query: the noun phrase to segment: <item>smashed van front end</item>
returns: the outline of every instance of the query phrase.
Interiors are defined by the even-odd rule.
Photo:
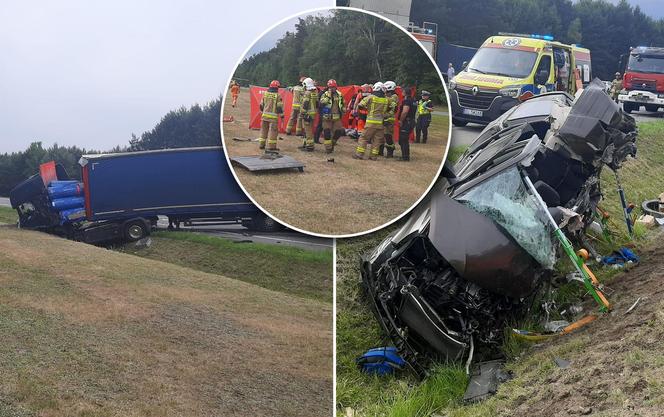
[[[636,127],[632,118],[624,114],[603,91],[601,83],[594,82],[575,100],[566,93],[550,93],[533,98],[506,113],[487,127],[464,154],[454,168],[434,188],[428,198],[411,215],[407,223],[362,260],[361,273],[378,321],[412,369],[423,376],[430,361],[453,361],[462,359],[472,351],[492,354],[501,346],[506,326],[511,320],[523,317],[542,285],[550,279],[560,250],[547,216],[524,181],[530,178],[538,195],[546,204],[550,213],[571,240],[581,237],[590,223],[601,196],[599,178],[603,165],[617,170],[628,155],[635,155]]]

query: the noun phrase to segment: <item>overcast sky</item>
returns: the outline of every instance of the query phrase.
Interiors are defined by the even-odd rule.
[[[32,141],[41,140],[47,146],[53,143],[105,150],[117,145],[126,145],[132,133],[139,134],[152,128],[168,110],[197,103],[204,104],[220,95],[234,66],[246,48],[267,28],[283,18],[311,8],[330,5],[330,0],[249,1],[241,2],[203,1],[136,1],[120,0],[101,2],[74,0],[12,2],[3,0],[0,9],[0,153],[22,150]]]

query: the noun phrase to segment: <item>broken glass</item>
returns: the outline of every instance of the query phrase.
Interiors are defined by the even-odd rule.
[[[518,244],[545,268],[552,269],[556,259],[556,245],[550,228],[534,197],[528,192],[516,165],[480,184],[459,197],[458,201],[475,211],[490,218],[504,228],[515,239]]]

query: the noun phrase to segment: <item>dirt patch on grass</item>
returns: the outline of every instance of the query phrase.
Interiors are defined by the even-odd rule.
[[[0,346],[0,415],[85,416],[179,416],[330,415],[332,394],[331,308],[329,304],[290,296],[220,276],[52,237],[44,234],[0,227],[0,327],[3,342]]]
[[[610,285],[614,310],[579,333],[560,339],[536,349],[527,362],[533,367],[516,364],[517,375],[521,375],[517,381],[501,388],[500,393],[506,393],[511,412],[504,411],[501,415],[533,415],[554,417],[582,414],[601,416],[660,416],[664,400],[664,355],[661,349],[661,341],[664,336],[664,303],[661,298],[664,294],[662,260],[664,249],[658,248],[644,253],[641,266],[618,276]],[[571,366],[564,370],[553,365],[553,357],[561,357],[571,361]],[[642,299],[631,314],[625,313],[638,298]],[[519,386],[516,396],[510,393],[513,386]]]
[[[314,153],[301,152],[297,148],[303,143],[300,137],[280,135],[283,139],[277,142],[282,154],[289,155],[306,164],[304,174],[296,171],[261,174],[253,174],[239,167],[235,171],[244,187],[261,206],[281,220],[299,228],[314,232],[328,234],[349,234],[372,229],[399,216],[421,197],[433,180],[440,167],[448,142],[448,121],[446,116],[434,115],[427,144],[411,144],[411,162],[403,163],[396,160],[360,161],[351,159],[357,143],[350,138],[346,137],[341,138],[332,156],[324,153],[323,145],[318,145]],[[249,129],[249,89],[243,89],[236,108],[232,108],[228,100],[224,109],[224,117],[233,115],[234,121],[223,123],[225,146],[230,156],[259,155],[258,142],[234,141],[232,137],[249,138],[258,138],[258,131]],[[334,157],[334,163],[326,161]],[[401,155],[397,147],[396,155]]]

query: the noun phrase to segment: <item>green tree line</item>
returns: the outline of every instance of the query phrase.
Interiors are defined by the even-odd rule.
[[[220,118],[221,97],[203,106],[197,104],[187,108],[183,107],[169,112],[150,130],[143,133],[139,136],[132,134],[127,145],[114,147],[105,152],[124,152],[186,147],[217,146],[221,144],[220,129]],[[39,165],[45,162],[54,161],[63,165],[70,177],[80,179],[80,168],[78,161],[82,155],[98,153],[100,151],[70,146],[61,146],[57,144],[45,148],[40,140],[30,144],[26,150],[18,152],[0,154],[0,196],[7,196],[13,187],[25,179],[39,172]]]
[[[438,23],[439,40],[472,47],[479,47],[485,39],[500,32],[551,34],[555,39],[564,43],[577,43],[591,50],[594,76],[607,80],[612,79],[615,72],[623,69],[619,67],[620,55],[628,53],[631,46],[664,46],[664,19],[656,20],[645,15],[638,6],[633,8],[626,0],[613,4],[604,0],[580,0],[576,2],[569,0],[413,0],[411,8],[411,20],[420,24],[425,21]]]
[[[249,84],[266,86],[272,80],[277,79],[284,85],[295,85],[301,76],[309,76],[324,86],[328,79],[335,79],[339,85],[363,84],[391,80],[403,86],[416,86],[420,89],[427,89],[440,99],[444,97],[443,89],[438,73],[424,50],[400,29],[375,16],[344,10],[335,10],[328,16],[316,15],[300,18],[293,31],[287,32],[272,49],[247,57],[238,67],[234,76],[240,79],[248,80]]]

